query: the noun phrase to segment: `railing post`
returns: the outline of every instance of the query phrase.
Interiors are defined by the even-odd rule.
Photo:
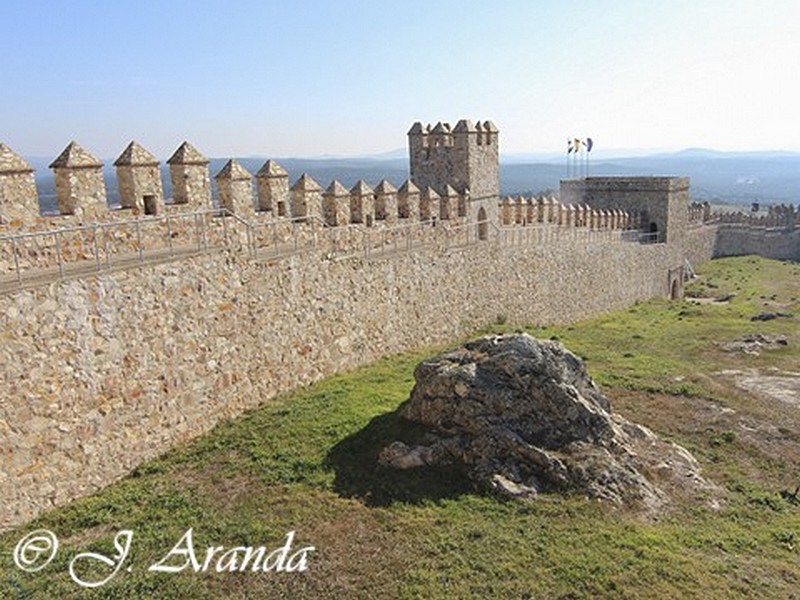
[[[227,216],[225,212],[221,210],[220,214],[223,222],[223,230],[224,244],[227,248],[228,245],[227,226]]]
[[[100,266],[99,249],[97,240],[98,232],[98,225],[94,223],[93,230],[93,241],[95,260],[96,268],[99,272]]]
[[[166,215],[166,221],[168,240],[168,244],[169,248],[170,258],[174,257],[172,234],[170,220],[170,215]]]
[[[143,253],[141,235],[140,226],[140,222],[137,218],[135,222],[136,224],[136,230],[139,262],[143,262]]]
[[[108,250],[108,240],[107,236],[105,232],[105,228],[101,226],[101,230],[103,231],[103,241],[104,251],[106,262],[106,268],[110,270],[110,254]]]
[[[17,275],[17,280],[19,285],[22,286],[22,280],[18,254],[17,249],[17,238],[13,236],[12,241],[12,250],[14,257],[15,270]]]
[[[64,271],[60,246],[59,233],[58,231],[54,231],[54,239],[56,247],[57,260],[59,271],[59,275],[63,280]]]
[[[197,250],[200,251],[202,247],[202,237],[199,223],[199,219],[200,215],[198,213],[194,213],[193,216],[197,246]]]

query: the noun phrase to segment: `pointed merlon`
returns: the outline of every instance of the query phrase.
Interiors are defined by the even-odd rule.
[[[399,193],[404,194],[420,194],[420,189],[410,180],[406,180],[399,189]]]
[[[326,195],[337,197],[348,196],[350,193],[348,189],[342,184],[337,180],[334,179],[328,187],[325,192]]]
[[[371,195],[374,193],[373,189],[363,180],[358,180],[355,185],[351,188],[350,193],[358,196]]]
[[[432,131],[433,134],[448,134],[452,132],[448,123],[438,122]]]
[[[292,191],[321,191],[322,189],[320,185],[310,176],[306,173],[303,173],[294,184],[291,188]]]
[[[210,161],[188,142],[184,141],[178,148],[172,156],[167,160],[167,164],[186,165],[208,165]]]
[[[397,192],[397,190],[387,179],[383,179],[378,185],[375,189],[375,193],[380,194],[391,194]]]
[[[422,126],[421,122],[418,121],[413,124],[411,128],[406,135],[423,135],[428,132]]]
[[[465,119],[460,119],[453,130],[453,133],[473,133],[478,132],[474,124],[471,120]]]
[[[454,188],[451,185],[447,184],[444,190],[444,194],[442,194],[446,197],[453,197],[458,196],[458,194]]]
[[[94,168],[102,168],[103,163],[87,151],[74,141],[71,141],[62,153],[48,166],[52,169],[60,168],[71,169]]]
[[[432,187],[428,186],[424,189],[423,195],[426,197],[430,199],[440,199],[441,197]]]
[[[267,160],[258,171],[256,174],[257,177],[288,177],[288,172],[281,166],[273,160]]]
[[[35,171],[31,165],[4,143],[0,142],[0,173],[6,174],[23,173],[31,173]]]
[[[131,142],[115,161],[113,166],[159,166],[159,161],[152,154],[135,141]]]
[[[233,181],[250,180],[252,176],[239,162],[234,159],[230,159],[225,165],[217,174],[215,177],[216,180],[229,180]]]
[[[486,120],[483,124],[483,129],[485,132],[496,133],[499,131],[492,121]]]

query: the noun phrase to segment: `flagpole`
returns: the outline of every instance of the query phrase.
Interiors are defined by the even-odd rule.
[[[565,157],[566,157],[565,162],[565,178],[569,180],[569,158],[571,146],[571,143],[568,139],[568,144],[567,151]]]
[[[586,148],[587,152],[586,157],[586,177],[589,178],[590,166],[590,154],[592,150],[594,145],[594,140],[590,137],[586,137]]]

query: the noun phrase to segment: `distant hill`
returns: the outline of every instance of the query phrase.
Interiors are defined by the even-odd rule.
[[[691,198],[698,200],[714,200],[748,204],[755,200],[763,202],[800,202],[800,153],[782,152],[724,152],[702,149],[688,149],[674,153],[595,160],[590,163],[590,175],[675,175],[691,177]],[[371,157],[325,158],[290,158],[276,159],[289,173],[292,182],[303,173],[308,173],[325,188],[335,178],[349,188],[362,178],[374,187],[384,177],[398,187],[408,176],[408,159],[397,151]],[[550,155],[540,155],[538,162],[525,162],[524,157],[517,155],[503,158],[501,162],[501,195],[535,194],[558,190],[560,179],[566,175],[563,159]],[[54,210],[56,205],[53,177],[48,167],[53,158],[29,157],[28,161],[36,168],[37,183],[44,210]],[[108,196],[112,205],[119,200],[112,160],[105,160],[105,176]],[[238,159],[252,174],[264,163],[264,158],[248,157]],[[167,198],[172,195],[167,164],[162,164],[162,177]],[[227,159],[212,158],[210,167],[212,178],[223,166]]]

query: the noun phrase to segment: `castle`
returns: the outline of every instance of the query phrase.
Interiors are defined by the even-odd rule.
[[[719,256],[753,253],[800,261],[800,219],[793,207],[775,207],[766,218],[711,214],[708,206],[689,204],[689,181],[680,177],[592,177],[562,181],[559,197],[499,198],[499,132],[492,123],[461,120],[455,126],[414,124],[408,133],[411,177],[398,188],[384,179],[374,187],[361,180],[349,190],[335,180],[325,188],[305,174],[291,184],[287,172],[270,159],[253,175],[233,159],[214,177],[219,203],[214,205],[208,159],[185,141],[168,160],[173,194],[165,199],[157,158],[132,141],[114,162],[122,206],[109,210],[100,160],[73,141],[53,162],[59,215],[41,216],[32,167],[5,145],[0,143],[0,315],[3,339],[0,349],[0,529],[20,524],[42,511],[103,487],[141,463],[280,393],[397,352],[450,342],[497,320],[543,324],[574,321],[656,296],[680,297],[688,266]]]

